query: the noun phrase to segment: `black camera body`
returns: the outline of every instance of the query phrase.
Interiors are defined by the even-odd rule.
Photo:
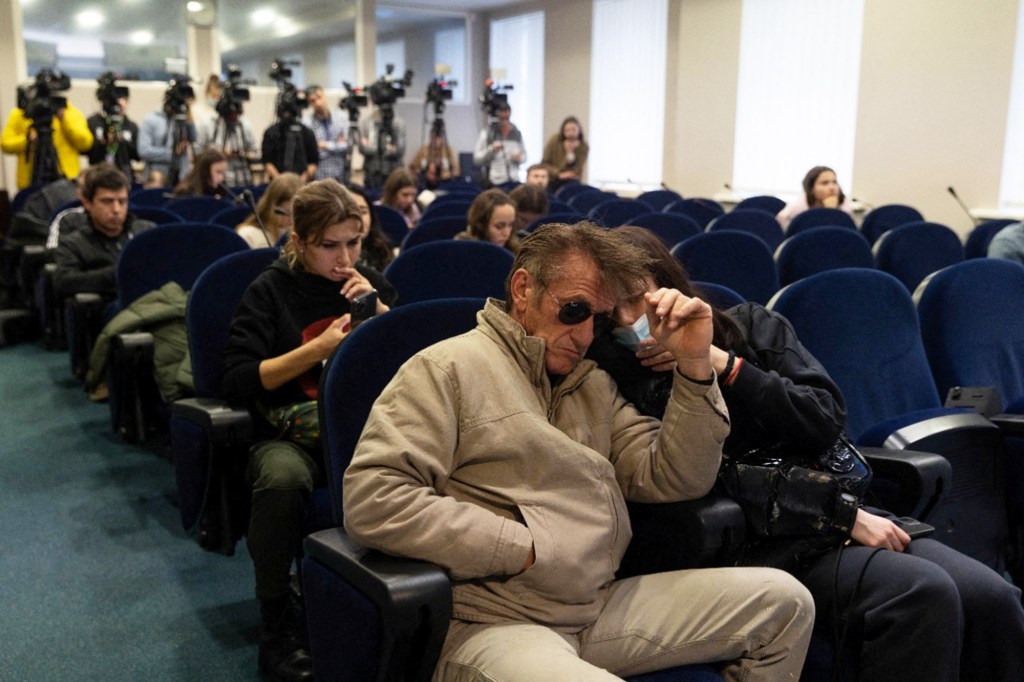
[[[427,103],[433,104],[435,116],[439,116],[443,114],[445,107],[445,102],[452,99],[453,95],[452,87],[458,85],[457,81],[452,80],[448,81],[441,79],[435,77],[428,85],[425,97]]]
[[[61,71],[45,68],[38,71],[33,83],[22,90],[24,97],[24,104],[22,108],[27,118],[31,118],[37,127],[49,125],[57,111],[67,107],[67,98],[53,93],[67,91],[71,85],[69,77]]]
[[[308,106],[308,101],[304,92],[298,90],[290,80],[292,76],[292,71],[289,67],[298,65],[302,62],[284,60],[276,57],[272,62],[268,76],[277,83],[279,90],[277,97],[275,109],[277,118],[284,121],[294,121],[300,116],[301,110]]]
[[[347,112],[350,124],[355,124],[359,119],[359,109],[368,106],[368,99],[367,95],[361,93],[361,90],[357,88],[354,89],[349,82],[343,80],[342,84],[346,91],[346,96],[339,101],[339,107]]]
[[[412,69],[407,69],[402,79],[396,81],[392,75],[394,68],[394,64],[387,64],[386,69],[386,74],[365,89],[368,93],[371,101],[380,108],[389,108],[400,98],[405,96],[405,87],[411,86],[413,75]]]
[[[232,64],[227,67],[228,75],[220,97],[215,107],[219,116],[229,121],[237,121],[243,112],[243,102],[250,101],[250,92],[248,88],[243,86],[248,84],[242,80],[242,70],[237,66]]]
[[[96,91],[96,96],[101,105],[104,116],[108,119],[118,121],[123,120],[124,112],[120,100],[129,97],[129,87],[116,85],[119,76],[109,71],[100,75],[97,79],[98,87]]]
[[[507,91],[514,89],[512,85],[499,85],[488,79],[485,83],[483,94],[479,97],[483,110],[488,117],[493,118],[497,116],[497,111],[507,105],[508,99]]]
[[[174,75],[170,80],[164,95],[164,111],[170,118],[187,117],[190,102],[196,97],[187,75]]]

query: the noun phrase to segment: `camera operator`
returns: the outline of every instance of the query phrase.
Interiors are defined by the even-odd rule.
[[[395,113],[394,104],[398,98],[405,96],[404,87],[411,84],[413,74],[411,70],[407,70],[402,80],[394,80],[391,76],[394,66],[388,63],[386,75],[367,88],[371,102],[376,106],[373,113],[361,121],[359,149],[364,158],[364,185],[368,187],[380,187],[393,170],[402,165],[406,143],[406,129],[404,121]]]
[[[165,92],[162,108],[151,113],[143,119],[139,137],[139,155],[146,164],[145,175],[149,176],[154,171],[163,173],[169,186],[174,187],[189,171],[197,135],[191,116],[190,107],[195,95],[187,76],[175,76],[170,82]]]
[[[509,89],[509,86],[494,86],[488,82],[481,100],[488,115],[488,125],[480,133],[474,151],[474,163],[482,168],[485,186],[498,186],[518,181],[520,164],[526,161],[525,147],[520,130],[510,120],[511,108],[507,100],[507,95],[497,92],[502,89]]]
[[[318,147],[318,162],[315,179],[333,178],[344,184],[347,176],[346,162],[348,155],[349,144],[346,137],[347,118],[339,108],[331,107],[323,87],[316,85],[310,85],[305,90],[310,109],[303,117],[303,123],[313,131]]]
[[[52,94],[69,89],[71,80],[64,74],[50,69],[41,69],[36,75],[34,83],[26,88],[19,88],[19,106],[12,110],[5,123],[0,144],[3,152],[17,155],[16,183],[19,190],[30,185],[43,185],[63,177],[74,181],[80,171],[79,157],[93,146],[93,137],[83,113],[61,97]]]
[[[251,184],[252,178],[249,163],[258,156],[256,139],[250,124],[243,114],[243,103],[251,98],[248,88],[243,87],[242,72],[237,66],[232,65],[228,66],[228,78],[219,88],[220,94],[214,104],[214,115],[197,120],[197,138],[196,153],[200,154],[208,149],[215,149],[223,153],[228,163],[225,184],[229,187],[235,187]]]
[[[95,95],[101,106],[100,110],[88,118],[88,126],[94,137],[94,144],[87,154],[90,166],[104,162],[111,163],[131,180],[134,176],[132,162],[139,160],[138,147],[139,128],[137,124],[129,119],[127,113],[129,94],[128,87],[116,85],[117,76],[112,72],[106,72],[97,79],[98,87]]]
[[[267,181],[271,181],[283,172],[291,172],[300,176],[305,183],[315,178],[319,157],[319,152],[313,131],[301,122],[300,113],[308,104],[307,97],[290,82],[292,71],[287,67],[290,63],[275,58],[268,77],[277,82],[279,89],[276,102],[276,121],[265,131],[262,142],[262,155]]]

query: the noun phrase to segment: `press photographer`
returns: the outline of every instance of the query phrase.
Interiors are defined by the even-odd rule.
[[[436,189],[441,183],[461,174],[457,154],[448,143],[443,115],[446,106],[445,102],[451,99],[453,94],[451,88],[457,85],[457,81],[447,81],[436,77],[427,87],[424,107],[433,106],[434,119],[430,124],[428,142],[420,148],[410,164],[410,170],[417,175],[422,186],[428,189]],[[426,109],[423,121],[426,125]]]
[[[393,170],[401,165],[405,153],[406,133],[404,121],[395,113],[394,104],[400,98],[405,96],[405,87],[412,85],[413,71],[407,70],[401,80],[393,78],[394,64],[387,64],[385,75],[371,85],[364,88],[375,108],[372,114],[361,122],[359,150],[364,157],[364,184],[368,187],[379,187]]]
[[[275,58],[268,76],[277,83],[278,87],[275,109],[277,120],[265,131],[262,142],[262,157],[268,182],[284,172],[297,173],[305,182],[315,177],[319,158],[319,152],[314,132],[300,121],[300,112],[309,105],[306,96],[291,82],[292,70],[287,67],[299,64]]]
[[[162,173],[168,184],[173,187],[188,173],[195,152],[194,147],[197,140],[197,132],[191,116],[190,107],[195,96],[187,75],[176,75],[171,79],[165,92],[162,107],[146,116],[143,120],[139,135],[139,155],[146,164],[146,177],[155,172]]]
[[[68,102],[66,97],[56,94],[70,89],[70,79],[62,72],[50,69],[40,69],[31,85],[19,88],[18,97],[19,106],[11,111],[3,129],[1,146],[4,153],[17,154],[17,168],[16,183],[19,190],[30,185],[44,185],[62,177],[74,180],[80,171],[79,155],[87,152],[93,146],[93,137],[83,113]]]
[[[97,79],[96,97],[100,105],[100,110],[88,118],[88,126],[94,137],[94,143],[88,153],[88,158],[90,166],[104,162],[111,163],[130,179],[134,177],[132,162],[139,160],[138,146],[139,130],[138,125],[129,119],[127,113],[129,97],[129,90],[128,86],[117,85],[118,76],[109,71],[100,75]]]
[[[488,79],[485,83],[484,91],[480,98],[482,108],[487,118],[487,126],[480,132],[474,151],[474,163],[481,168],[485,186],[498,186],[519,180],[519,166],[526,161],[526,152],[521,133],[517,127],[510,122],[511,108],[508,102],[507,91],[514,89],[511,85],[499,85]]]
[[[197,149],[200,153],[211,148],[221,151],[228,161],[228,167],[225,184],[229,186],[239,186],[251,184],[252,176],[249,163],[257,157],[257,143],[251,126],[244,116],[243,103],[250,100],[250,92],[246,85],[251,84],[242,78],[242,70],[234,64],[227,66],[227,79],[223,82],[219,96],[214,106],[215,115],[199,122],[197,126],[198,138]]]

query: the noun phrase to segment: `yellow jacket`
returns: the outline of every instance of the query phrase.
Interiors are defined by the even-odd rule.
[[[74,180],[80,172],[80,155],[86,152],[92,147],[94,139],[83,113],[69,103],[61,119],[54,115],[52,138],[59,169],[68,178]],[[26,187],[31,183],[34,151],[33,145],[29,140],[29,131],[32,126],[32,121],[21,108],[15,108],[8,117],[3,130],[0,145],[3,152],[18,155],[16,180],[18,189]]]

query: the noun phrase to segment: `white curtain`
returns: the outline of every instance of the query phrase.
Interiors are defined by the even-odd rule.
[[[610,190],[658,187],[663,178],[667,25],[667,0],[594,0],[593,12],[590,120],[585,129],[590,151],[587,173],[587,182]]]
[[[527,166],[540,161],[542,153],[543,135],[544,45],[545,16],[543,12],[535,12],[490,22],[489,75],[500,85],[512,85],[514,89],[507,91],[509,104],[512,108],[512,122],[521,130],[526,148]],[[476,92],[482,92],[482,84],[473,84],[473,88],[480,88]],[[521,174],[526,173],[523,166]]]
[[[785,197],[799,194],[802,177],[814,165],[832,166],[847,197],[851,192],[864,6],[863,0],[744,0],[742,10],[740,60],[732,189],[741,195],[772,194]]]
[[[386,74],[386,68],[388,64],[393,64],[394,68],[392,73],[392,77],[397,80],[403,77],[406,69],[405,46],[405,42],[402,38],[397,40],[387,41],[377,43],[376,47],[375,56],[377,72],[373,81]]]
[[[447,81],[456,81],[456,85],[449,87],[452,91],[452,100],[458,102],[465,102],[465,94],[468,89],[465,84],[466,66],[466,34],[464,28],[454,28],[437,31],[434,37],[434,59],[435,65],[443,65],[449,67],[450,72],[442,77]],[[431,74],[432,79],[435,74]]]
[[[1017,210],[1024,208],[1024,3],[1020,3],[1019,9],[1009,105],[1000,193],[1000,207],[1004,209]]]
[[[356,82],[355,53],[355,45],[353,41],[331,45],[327,50],[329,81],[324,87],[335,88],[340,88],[343,81],[347,82],[355,88],[364,84]]]

